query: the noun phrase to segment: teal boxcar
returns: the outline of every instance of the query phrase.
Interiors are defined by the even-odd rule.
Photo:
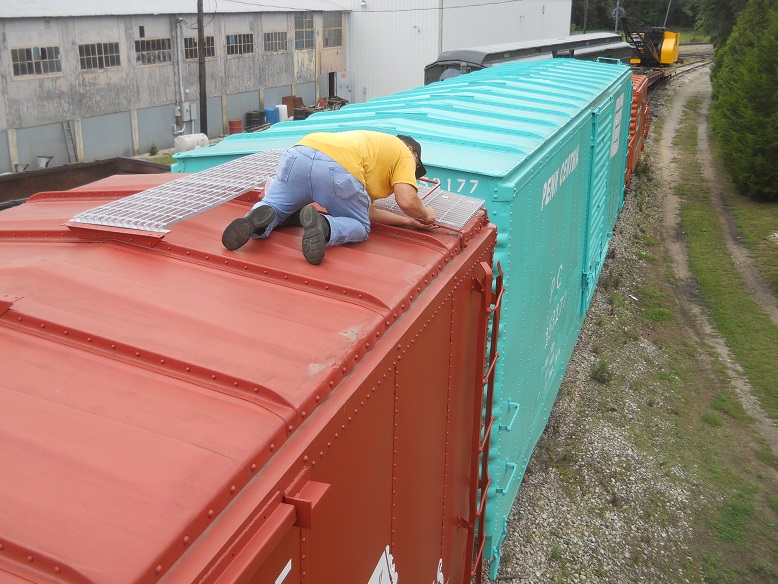
[[[499,227],[495,257],[504,272],[505,293],[499,334],[491,451],[489,455],[491,486],[488,495],[485,558],[492,558],[492,577],[496,576],[500,545],[506,533],[507,518],[533,449],[546,424],[599,277],[613,228],[622,205],[629,134],[632,85],[630,69],[618,64],[560,59],[545,61],[506,64],[330,112],[317,113],[304,120],[278,124],[263,133],[232,135],[219,144],[179,155],[174,171],[195,172],[258,150],[289,147],[308,132],[365,129],[413,135],[422,145],[428,177],[440,180],[443,189],[485,200],[490,219]]]

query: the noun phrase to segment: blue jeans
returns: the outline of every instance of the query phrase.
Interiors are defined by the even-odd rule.
[[[363,184],[330,157],[312,148],[298,145],[286,151],[282,156],[277,169],[275,178],[268,188],[262,201],[255,204],[253,209],[264,205],[271,206],[275,212],[276,218],[258,238],[265,238],[288,217],[310,203],[316,202],[325,208],[331,215],[324,215],[330,226],[330,237],[327,246],[365,241],[370,231],[369,207],[370,200]]]

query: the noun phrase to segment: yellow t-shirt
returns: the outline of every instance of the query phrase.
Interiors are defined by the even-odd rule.
[[[392,135],[373,131],[354,130],[336,133],[312,133],[301,140],[298,144],[312,148],[329,156],[355,177],[364,185],[372,201],[392,195],[394,184],[405,183],[417,187],[415,175],[416,161],[404,142]]]

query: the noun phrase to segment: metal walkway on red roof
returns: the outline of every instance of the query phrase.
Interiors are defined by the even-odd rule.
[[[249,155],[195,174],[189,174],[165,184],[148,189],[126,198],[84,211],[72,218],[70,222],[166,233],[172,225],[260,187],[273,176],[283,151],[279,150],[268,150],[263,152]]]

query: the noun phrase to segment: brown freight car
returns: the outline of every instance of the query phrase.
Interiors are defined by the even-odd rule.
[[[252,193],[187,217],[161,232],[72,222],[73,217],[106,202],[130,200],[125,195],[167,185],[180,174],[113,177],[75,190],[38,194],[22,205],[0,212],[0,469],[0,582],[142,583],[241,582],[280,584],[467,582],[478,559],[477,510],[486,477],[478,474],[488,321],[494,300],[491,266],[496,232],[481,210],[459,231],[442,228],[432,232],[377,227],[365,243],[331,249],[323,266],[310,266],[299,252],[301,228],[281,228],[269,240],[253,242],[234,254],[221,247],[220,231],[235,216],[247,210]]]

